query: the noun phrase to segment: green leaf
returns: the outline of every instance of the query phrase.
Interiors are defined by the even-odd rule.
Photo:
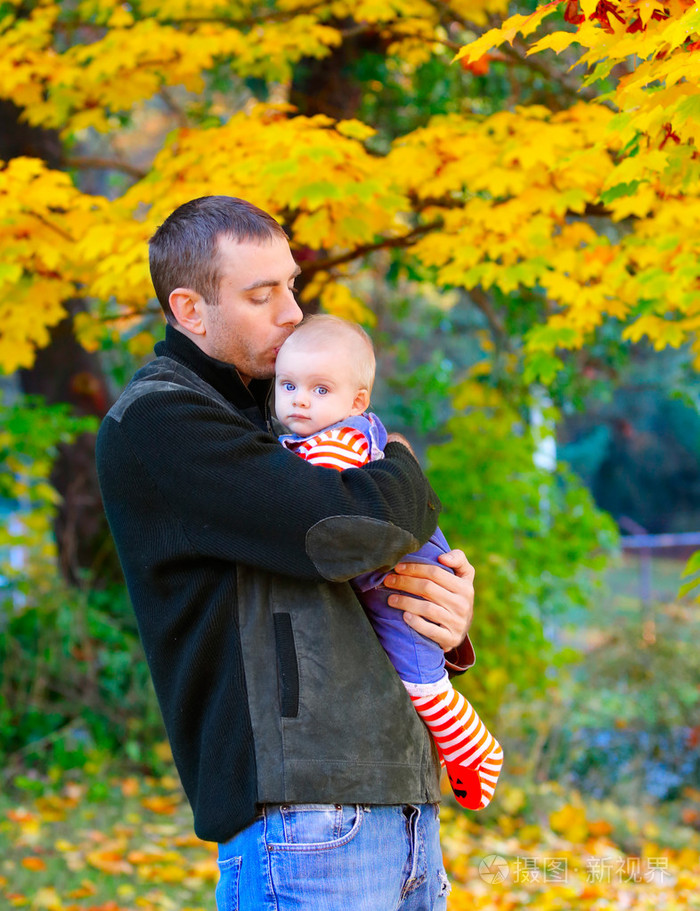
[[[563,369],[564,365],[560,358],[553,354],[542,351],[537,351],[528,355],[525,363],[523,375],[525,383],[529,384],[538,382],[547,386],[553,383],[559,371]]]
[[[680,102],[678,104],[673,114],[673,126],[685,123],[688,119],[700,120],[700,95],[695,93],[688,96]]]
[[[696,572],[700,571],[700,550],[698,550],[690,557],[683,571],[682,576],[684,578],[694,574]]]
[[[635,180],[628,183],[621,183],[602,192],[600,197],[602,202],[606,205],[620,198],[632,195],[640,185],[641,181]]]
[[[695,590],[698,589],[697,599],[700,600],[700,578],[697,578],[681,585],[678,593],[679,597],[683,598]]]

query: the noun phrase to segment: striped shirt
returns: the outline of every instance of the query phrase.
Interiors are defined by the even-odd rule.
[[[352,467],[359,467],[367,463],[370,457],[370,446],[364,432],[349,426],[342,426],[319,432],[299,442],[285,441],[286,447],[314,465],[341,470]]]

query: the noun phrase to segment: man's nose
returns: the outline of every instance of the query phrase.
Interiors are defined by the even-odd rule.
[[[287,326],[288,325],[295,326],[303,319],[303,313],[296,300],[292,291],[288,289],[288,293],[284,297],[283,302],[278,312],[278,324],[281,326]]]

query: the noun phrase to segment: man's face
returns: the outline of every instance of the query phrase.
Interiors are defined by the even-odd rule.
[[[235,365],[244,382],[273,377],[277,352],[303,315],[293,295],[294,281],[300,270],[293,258],[286,238],[276,238],[264,243],[240,243],[222,236],[219,240],[220,272],[219,304],[213,306],[203,302],[201,314],[205,330],[199,346],[211,357]]]
[[[369,393],[358,388],[357,371],[349,353],[334,346],[319,350],[312,350],[305,345],[291,343],[284,346],[277,359],[275,389],[275,411],[278,418],[289,430],[302,436],[309,436],[352,415],[360,415],[368,404]]]

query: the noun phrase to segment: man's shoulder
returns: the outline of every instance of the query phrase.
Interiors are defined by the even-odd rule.
[[[176,360],[165,355],[160,355],[136,372],[117,400],[110,409],[106,417],[121,422],[129,407],[145,396],[158,395],[167,395],[171,393],[181,393],[185,390],[197,392],[225,403],[226,401],[214,388],[190,368]]]

